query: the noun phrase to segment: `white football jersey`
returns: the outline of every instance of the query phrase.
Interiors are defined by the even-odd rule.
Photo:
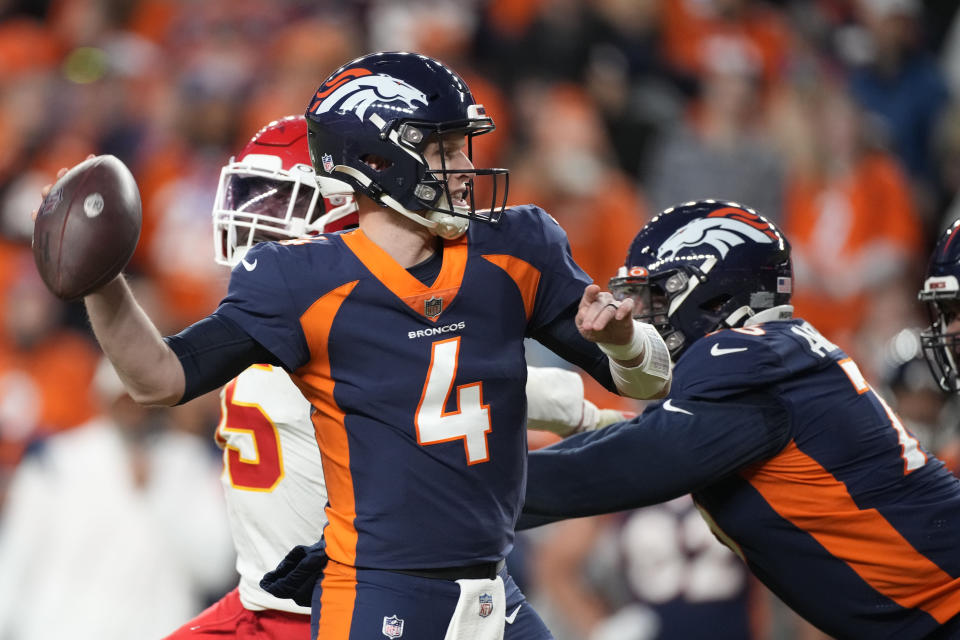
[[[222,417],[215,436],[223,451],[224,465],[222,479],[237,557],[237,570],[240,575],[239,593],[243,605],[250,610],[271,609],[309,615],[311,609],[298,606],[292,600],[276,598],[258,587],[264,573],[274,569],[290,549],[298,545],[315,543],[320,537],[327,518],[324,513],[327,497],[319,451],[310,417],[310,405],[283,369],[266,365],[254,365],[244,371],[221,391]]]

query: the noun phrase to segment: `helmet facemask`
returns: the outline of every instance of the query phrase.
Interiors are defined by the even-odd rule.
[[[357,145],[355,166],[333,164],[333,157],[322,151],[323,132],[311,121],[307,123],[311,133],[309,143],[314,164],[330,174],[354,183],[362,193],[427,227],[441,237],[454,238],[463,235],[471,219],[493,224],[498,223],[506,205],[509,175],[508,170],[495,168],[448,168],[442,146],[439,154],[440,166],[431,168],[425,154],[429,145],[463,135],[466,139],[467,157],[472,162],[472,137],[493,131],[493,122],[483,114],[482,105],[471,105],[467,111],[477,115],[468,120],[440,123],[413,120],[387,122],[375,113],[368,120],[380,129],[379,140],[362,148],[360,141],[350,142]],[[456,204],[449,187],[450,177],[467,174],[463,204]],[[485,177],[484,197],[478,209],[478,180]],[[395,191],[389,185],[401,185]],[[401,186],[413,183],[412,189]],[[408,161],[415,158],[415,165]]]
[[[717,330],[741,327],[752,323],[789,319],[793,310],[789,304],[792,288],[792,273],[789,244],[774,225],[751,209],[735,203],[716,200],[703,200],[685,203],[666,209],[648,222],[632,240],[624,265],[609,286],[615,296],[634,298],[638,311],[637,319],[653,324],[663,338],[674,361],[695,341]]]
[[[493,168],[447,169],[444,147],[446,141],[462,136],[466,138],[466,156],[473,164],[473,137],[493,131],[494,126],[491,120],[485,116],[478,116],[477,120],[440,124],[426,122],[408,121],[399,126],[398,140],[401,146],[417,154],[420,162],[426,169],[412,194],[423,208],[433,213],[458,216],[493,224],[498,223],[506,205],[509,177],[508,170]],[[449,189],[449,178],[459,175],[470,176],[465,184],[464,204],[456,205]],[[440,145],[440,168],[430,168],[425,154],[428,146],[433,143]],[[481,190],[487,197],[479,204],[487,206],[477,209],[477,184],[480,177],[489,178],[489,187]],[[479,109],[483,109],[482,105],[473,105],[468,111]]]
[[[684,335],[673,326],[670,321],[671,300],[681,289],[685,289],[688,279],[686,275],[680,271],[672,271],[651,276],[643,267],[635,267],[629,270],[621,268],[625,274],[610,279],[609,288],[615,299],[621,301],[630,298],[634,302],[633,319],[653,325],[663,339],[672,356],[683,350],[685,343]]]
[[[299,238],[308,234],[315,223],[324,213],[324,204],[310,167],[301,165],[289,171],[278,168],[268,168],[251,163],[249,156],[241,162],[231,162],[222,169],[215,200],[213,216],[214,220],[215,259],[217,263],[229,266],[237,264],[252,246],[260,241]]]
[[[389,207],[446,239],[463,235],[470,220],[496,224],[506,207],[508,170],[473,167],[472,138],[494,130],[494,124],[482,105],[476,103],[470,89],[458,74],[438,60],[411,52],[378,52],[359,57],[337,69],[321,84],[306,111],[310,156],[317,175],[340,179],[381,206]],[[429,145],[452,136],[465,138],[470,167],[458,162],[459,169],[450,166],[446,157],[431,166],[425,153]],[[462,194],[450,194],[449,180],[455,176],[467,182]]]
[[[933,376],[942,390],[951,393],[960,393],[960,368],[958,364],[960,360],[960,301],[957,297],[957,291],[947,292],[941,298],[925,289],[920,295],[921,300],[925,300],[931,320],[931,326],[923,331],[920,336],[922,351]]]
[[[717,330],[744,326],[750,319],[769,309],[781,311],[777,316],[787,316],[793,309],[787,305],[790,294],[774,292],[772,288],[745,289],[742,283],[745,274],[737,270],[730,270],[719,275],[710,273],[719,262],[714,256],[699,256],[697,260],[688,260],[663,266],[662,270],[650,273],[643,267],[621,268],[621,275],[610,280],[610,292],[619,300],[629,297],[634,300],[634,318],[653,325],[663,338],[672,358],[676,360],[692,342]],[[701,284],[712,285],[701,288]]]

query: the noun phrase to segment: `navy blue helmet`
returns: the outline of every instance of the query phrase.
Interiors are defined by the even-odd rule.
[[[921,301],[926,302],[931,320],[931,326],[921,333],[921,343],[924,355],[934,377],[942,390],[960,394],[957,363],[960,356],[960,323],[955,322],[960,311],[960,243],[960,220],[956,220],[941,236],[930,259],[923,287],[918,296]]]
[[[696,340],[720,328],[739,327],[749,318],[766,310],[778,308],[769,319],[789,318],[793,310],[788,305],[792,289],[792,271],[789,242],[774,224],[751,209],[735,203],[704,199],[666,209],[641,229],[630,246],[625,264],[610,282],[610,291],[619,299],[634,297],[636,318],[655,326],[675,359]]]
[[[425,225],[439,235],[454,237],[465,232],[468,218],[494,223],[498,222],[506,204],[508,171],[504,169],[447,170],[441,153],[441,168],[430,170],[424,155],[427,144],[450,136],[466,136],[468,155],[472,157],[472,137],[494,130],[494,124],[481,105],[476,103],[467,85],[454,71],[439,61],[414,53],[382,52],[362,56],[334,71],[319,87],[306,112],[311,160],[318,176],[329,176],[349,183],[356,191]],[[447,179],[453,173],[470,175],[465,206],[453,205]],[[474,183],[479,175],[488,178],[489,208],[477,210]]]

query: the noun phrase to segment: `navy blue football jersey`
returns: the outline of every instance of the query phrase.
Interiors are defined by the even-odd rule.
[[[676,363],[671,393],[665,402],[607,434],[578,436],[531,455],[528,500],[532,514],[549,517],[581,515],[645,505],[689,490],[717,536],[743,558],[753,572],[789,606],[835,638],[923,638],[945,624],[960,624],[960,482],[906,430],[892,409],[867,383],[854,361],[804,321],[797,319],[717,332],[695,342]],[[548,492],[569,490],[567,507]],[[600,498],[607,491],[616,498]]]
[[[256,245],[233,271],[229,292],[217,312],[233,320],[277,357],[310,402],[328,490],[326,550],[331,559],[351,566],[387,569],[444,567],[499,560],[509,551],[524,492],[526,454],[524,337],[549,323],[579,299],[590,280],[572,260],[564,231],[540,208],[527,206],[510,209],[499,226],[472,224],[464,237],[444,242],[440,272],[430,287],[412,276],[358,229],[309,239]]]

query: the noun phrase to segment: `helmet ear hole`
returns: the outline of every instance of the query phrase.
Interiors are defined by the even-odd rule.
[[[359,159],[376,172],[381,172],[389,169],[394,165],[391,161],[381,156],[374,154],[365,154]]]
[[[731,295],[724,293],[707,300],[700,305],[700,309],[711,312],[718,312],[732,297]]]

